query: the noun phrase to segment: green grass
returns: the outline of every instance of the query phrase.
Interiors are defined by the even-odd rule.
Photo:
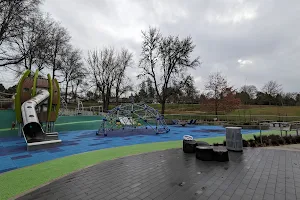
[[[249,106],[243,106],[243,108],[241,109],[236,110],[230,113],[231,114],[238,115],[240,112],[240,114],[253,115],[268,115],[293,116],[300,116],[300,106],[274,106],[256,105],[251,105]]]
[[[86,167],[105,161],[114,159],[126,156],[144,153],[175,148],[180,148],[182,145],[182,141],[172,141],[170,142],[166,142],[152,143],[128,146],[106,149],[83,153],[61,158],[14,170],[0,175],[0,199],[2,200],[10,198],[23,193],[29,190],[49,182],[63,176]],[[222,143],[226,137],[222,136],[220,137],[206,138],[202,138],[201,141],[205,141],[211,144],[216,143]],[[280,134],[280,131],[266,131],[262,134]],[[245,134],[242,138],[247,139],[253,138],[253,134]]]

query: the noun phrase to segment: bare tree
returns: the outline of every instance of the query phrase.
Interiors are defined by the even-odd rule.
[[[208,80],[208,81],[205,86],[205,89],[209,91],[214,101],[214,105],[215,115],[218,115],[218,110],[220,106],[220,100],[222,96],[223,91],[228,87],[226,78],[220,73],[219,72],[215,72],[217,73],[210,74]]]
[[[258,90],[257,90],[256,86],[252,85],[244,85],[240,88],[240,92],[244,92],[248,94],[251,99],[255,99],[256,95]]]
[[[282,86],[275,81],[271,80],[272,81],[269,81],[263,86],[262,91],[269,95],[274,96],[282,92]]]
[[[68,48],[68,45],[70,41],[70,37],[69,34],[65,28],[63,27],[58,23],[54,23],[53,27],[51,30],[50,41],[50,45],[49,49],[50,51],[49,55],[50,63],[50,68],[52,71],[52,76],[54,79],[56,75],[55,72],[59,70],[60,70],[60,65],[58,65],[59,60],[64,56],[63,53],[65,52],[65,48]]]
[[[18,30],[18,35],[14,38],[12,40],[15,47],[16,53],[25,58],[18,66],[22,69],[17,70],[21,73],[23,72],[23,68],[32,70],[33,66],[38,69],[41,70],[49,64],[49,51],[50,43],[49,38],[50,32],[53,22],[48,16],[44,17],[41,13],[37,13],[32,15],[28,21],[27,25]]]
[[[185,72],[188,68],[194,68],[200,65],[199,57],[191,61],[190,55],[193,51],[196,45],[193,45],[192,38],[188,37],[181,40],[179,37],[170,36],[166,37],[162,37],[158,29],[149,27],[148,32],[142,32],[143,40],[141,57],[139,66],[142,70],[142,73],[138,76],[145,76],[149,77],[153,80],[157,96],[161,105],[162,105],[161,113],[164,114],[166,101],[172,94],[172,85],[181,85],[177,84],[183,79],[176,78],[180,75],[183,76]],[[158,75],[156,67],[158,60],[160,64],[160,69],[163,75]]]
[[[84,92],[84,87],[86,87],[86,81],[85,83],[83,79],[84,79],[86,75],[86,71],[85,73],[78,74],[80,75],[75,79],[71,81],[71,88],[72,88],[71,92],[73,99],[77,99],[76,98],[80,96],[78,95]],[[81,90],[78,89],[81,88]]]
[[[271,80],[272,81],[269,81],[263,86],[262,91],[269,96],[269,105],[271,105],[272,98],[276,96],[276,95],[281,93],[282,92],[282,88],[281,84],[280,84],[275,81]]]
[[[16,54],[12,54],[10,50],[11,40],[19,34],[18,30],[22,29],[22,27],[27,26],[27,21],[29,17],[30,17],[32,13],[38,12],[38,7],[41,1],[39,0],[0,0],[0,66],[6,66],[20,63],[25,59],[24,55]]]
[[[118,62],[118,66],[116,69],[116,77],[115,90],[116,102],[118,105],[119,101],[119,97],[126,92],[132,90],[132,85],[131,87],[130,81],[126,76],[125,72],[127,68],[131,65],[133,61],[132,62],[133,55],[126,49],[122,49],[120,54],[119,54],[117,62]]]
[[[80,50],[76,49],[73,50],[72,47],[70,47],[66,49],[65,55],[62,59],[58,61],[57,65],[60,67],[63,79],[63,82],[65,82],[65,99],[66,103],[68,99],[68,91],[69,85],[71,82],[75,82],[77,86],[80,84],[86,73],[82,60]],[[73,90],[73,94],[74,96],[74,92]]]
[[[99,92],[102,98],[103,104],[103,109],[107,111],[110,103],[111,93],[112,95],[112,89],[115,83],[117,75],[116,70],[120,68],[119,67],[118,57],[114,49],[112,48],[104,48],[103,50],[99,50],[89,51],[88,55],[87,62],[89,66],[89,70],[91,74],[91,82],[96,88]]]

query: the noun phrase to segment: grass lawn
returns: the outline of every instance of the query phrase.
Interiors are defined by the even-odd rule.
[[[118,158],[131,155],[176,148],[181,148],[182,144],[182,141],[173,141],[167,142],[152,143],[128,146],[106,149],[83,153],[61,158],[54,160],[18,169],[6,173],[0,174],[0,200],[8,199],[44,184],[63,176],[81,169],[101,162]],[[201,141],[205,141],[211,144],[216,143],[222,143],[226,139],[222,135],[222,137],[206,138],[201,139]],[[266,131],[262,134],[280,134],[280,131]],[[253,134],[247,134],[242,137],[248,139],[253,138]],[[254,134],[259,135],[259,132]]]
[[[300,116],[300,106],[273,106],[255,105],[251,105],[249,106],[243,106],[243,108],[241,109],[236,110],[230,113],[230,114],[235,115],[239,115],[239,114],[243,115],[244,113],[247,115],[268,115],[293,116]]]

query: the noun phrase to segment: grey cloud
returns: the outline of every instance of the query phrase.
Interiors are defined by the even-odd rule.
[[[296,83],[300,74],[298,63],[300,42],[300,28],[298,28],[300,4],[297,0],[286,1],[276,0],[262,0],[244,1],[240,0],[220,1],[214,0],[208,1],[188,0],[190,1],[168,0],[163,1],[145,0],[118,1],[80,0],[47,0],[43,8],[49,12],[69,30],[73,38],[73,43],[84,51],[104,46],[113,46],[117,48],[125,47],[133,51],[136,65],[137,65],[140,52],[140,45],[139,40],[141,36],[139,27],[146,28],[150,25],[155,25],[159,27],[164,35],[173,34],[181,37],[192,36],[196,46],[193,56],[200,56],[203,63],[201,67],[190,72],[195,76],[198,88],[203,89],[204,83],[210,72],[218,70],[228,77],[230,83],[238,87],[246,83],[253,84],[260,88],[267,81],[273,79],[281,83],[286,91],[299,91]],[[252,61],[240,67],[239,59]],[[138,73],[138,69],[130,69],[130,74]]]

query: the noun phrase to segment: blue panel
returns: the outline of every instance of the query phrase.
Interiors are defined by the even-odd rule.
[[[1,162],[0,166],[0,170],[4,170],[12,168],[15,168],[16,166],[12,159],[10,157],[4,156],[5,157],[0,157],[0,164]]]

